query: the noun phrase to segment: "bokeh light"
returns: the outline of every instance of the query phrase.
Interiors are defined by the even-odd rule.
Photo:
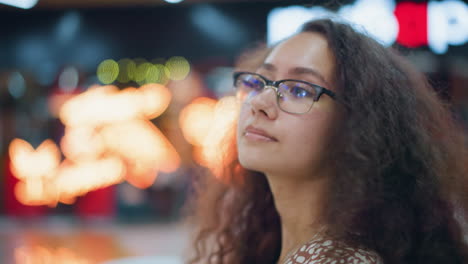
[[[49,179],[30,179],[32,180],[18,182],[15,186],[14,189],[15,196],[19,202],[26,205],[35,206],[46,205],[50,207],[56,206],[59,200],[58,193],[56,186],[53,180]]]
[[[112,185],[122,182],[125,172],[125,167],[120,158],[110,156],[99,159],[75,163],[67,161],[63,162],[58,170],[58,175],[55,184],[59,193],[59,197],[60,201],[68,201],[94,190]]]
[[[156,84],[147,84],[138,89],[131,87],[121,90],[114,86],[103,86],[90,89],[86,92],[75,97],[63,105],[60,114],[60,118],[63,123],[68,126],[85,125],[85,124],[95,126],[138,118],[153,118],[158,114],[162,113],[167,107],[171,99],[171,95],[168,89],[164,86]]]
[[[155,81],[158,83],[165,85],[169,82],[170,71],[169,70],[165,65],[161,64],[155,64],[154,66],[157,68],[160,74],[158,79]]]
[[[135,81],[141,85],[145,83],[146,83],[146,79],[149,71],[152,65],[152,64],[148,62],[143,62],[145,63],[142,63],[137,66],[134,78]]]
[[[139,92],[141,103],[141,112],[146,118],[151,119],[155,118],[163,113],[167,108],[172,98],[172,95],[168,88],[164,86],[159,84],[150,83],[140,87],[138,90]]]
[[[79,73],[76,67],[70,66],[65,68],[61,74],[60,74],[58,82],[59,87],[62,91],[67,92],[73,91],[78,85],[79,79]]]
[[[127,83],[132,80],[134,79],[136,71],[136,64],[133,60],[126,58],[125,58],[118,61],[119,71],[119,73],[117,79],[120,83]]]
[[[117,63],[113,60],[106,60],[100,63],[97,71],[98,79],[104,84],[110,84],[116,80],[121,83],[127,83],[133,81],[141,85],[149,83],[156,83],[166,85],[171,80],[178,81],[183,80],[190,74],[190,64],[184,57],[178,56],[174,56],[167,60],[160,58],[154,59],[149,62],[144,58],[137,58],[133,59],[127,58],[120,59]]]
[[[15,193],[17,200],[24,204],[56,206],[57,202],[72,204],[77,197],[97,189],[120,183],[125,180],[139,188],[146,188],[152,185],[160,171],[167,173],[175,171],[181,164],[179,154],[158,128],[148,121],[162,114],[169,105],[172,95],[168,88],[160,84],[150,83],[137,88],[129,87],[121,90],[112,85],[90,87],[87,91],[73,97],[62,105],[59,116],[65,127],[65,133],[60,143],[65,159],[61,162],[60,148],[51,140],[46,140],[35,150],[28,142],[18,139],[12,141],[9,148],[13,174],[21,181],[15,185]]]
[[[166,63],[166,67],[167,67],[170,73],[170,79],[175,81],[182,80],[186,78],[190,71],[190,65],[188,61],[183,57],[177,56],[173,57],[171,57]]]
[[[150,66],[147,71],[146,78],[146,83],[158,83],[159,78],[160,80],[160,75],[163,73],[159,71],[159,69],[154,65],[150,65]]]
[[[9,153],[11,160],[12,171],[17,178],[23,180],[33,179],[33,178],[37,179],[45,177],[50,178],[60,161],[60,151],[56,144],[51,140],[45,140],[36,150],[26,141],[19,139],[14,139],[9,146]]]
[[[75,253],[69,249],[61,247],[56,249],[49,249],[44,247],[38,246],[33,246],[29,247],[23,246],[15,249],[14,253],[15,263],[18,264],[95,264],[88,259],[79,256]]]
[[[216,100],[209,98],[201,97],[196,99],[181,110],[179,117],[179,123],[183,133],[184,138],[191,144],[197,146],[201,146],[203,143],[208,133],[213,121],[213,114],[216,103]]]
[[[148,69],[146,80],[147,83],[157,83],[162,84],[164,85],[168,83],[169,79],[170,72],[168,68],[164,65],[160,64],[153,64],[149,70]]]
[[[210,98],[198,98],[182,110],[180,118],[180,124],[184,136],[190,143],[194,145],[193,157],[196,162],[210,169],[214,175],[221,178],[221,172],[223,167],[234,159],[236,154],[234,145],[230,145],[233,141],[232,139],[235,135],[235,128],[237,119],[239,112],[239,102],[235,96],[227,96],[220,99],[214,106]]]
[[[117,78],[119,74],[119,66],[117,62],[111,59],[107,59],[100,63],[97,69],[97,76],[100,81],[104,84],[109,84],[115,81]]]
[[[17,200],[22,203],[28,205],[54,205],[57,200],[57,193],[54,184],[51,183],[56,175],[56,171],[60,162],[60,152],[56,144],[51,140],[44,141],[36,150],[26,141],[19,139],[14,139],[9,146],[9,152],[11,159],[11,166],[13,174],[21,181],[16,184],[14,192]]]
[[[105,153],[104,142],[100,134],[96,128],[88,126],[77,126],[73,127],[69,126],[65,128],[65,133],[61,140],[60,145],[63,153],[66,158],[74,162],[82,162],[97,159]]]
[[[239,112],[239,100],[234,96],[226,96],[219,100],[214,110],[213,122],[202,145],[201,157],[195,157],[203,164],[212,170],[212,171],[216,176],[220,177],[222,168],[227,164],[228,164],[235,158],[236,148],[228,144],[234,142],[231,140],[235,135],[237,119]]]
[[[178,154],[175,149],[159,130],[148,121],[140,120],[132,120],[127,122],[123,122],[107,126],[102,129],[102,134],[106,143],[107,149],[121,157],[126,161],[128,171],[126,180],[137,188],[146,188],[150,186],[156,178],[158,169],[164,172],[171,172],[176,170],[180,164],[180,159]]]
[[[23,96],[26,90],[26,84],[23,75],[19,72],[16,71],[12,73],[11,74],[8,79],[8,90],[12,97],[17,98],[19,98]]]

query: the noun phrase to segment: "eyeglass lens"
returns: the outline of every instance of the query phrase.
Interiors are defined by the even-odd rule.
[[[285,111],[297,113],[307,112],[314,102],[317,92],[315,88],[308,84],[298,81],[282,81],[277,84],[278,94],[277,98],[279,107]],[[262,92],[266,85],[266,82],[260,76],[246,73],[238,76],[235,85],[238,90],[241,99],[250,99],[261,92]]]

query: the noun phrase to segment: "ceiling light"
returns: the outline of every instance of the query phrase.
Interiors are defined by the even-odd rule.
[[[184,0],[163,0],[169,3],[174,4],[182,2]]]
[[[0,4],[4,4],[16,7],[25,9],[29,9],[33,7],[37,4],[38,0],[0,0]]]

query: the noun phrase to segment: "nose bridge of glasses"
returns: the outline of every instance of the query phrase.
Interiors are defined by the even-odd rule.
[[[273,92],[275,102],[278,95],[278,88],[275,86],[271,84],[265,84],[265,85],[261,91],[255,96],[253,96],[257,99],[251,98],[253,100],[260,100],[266,102],[264,101],[269,101],[272,99],[268,99],[266,98],[271,98],[271,93],[270,96],[268,91],[270,87]]]
[[[276,94],[280,93],[279,92],[279,88],[278,90],[277,84],[273,83],[268,83],[270,84],[265,84],[264,88],[263,89],[264,91],[268,89],[269,88],[271,88],[275,93]]]

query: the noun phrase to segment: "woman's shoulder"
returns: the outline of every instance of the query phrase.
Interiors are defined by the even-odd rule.
[[[381,257],[374,251],[358,247],[350,247],[344,243],[333,240],[321,239],[315,239],[304,244],[285,261],[285,264],[295,264],[299,263],[304,264],[374,264],[383,264]]]

